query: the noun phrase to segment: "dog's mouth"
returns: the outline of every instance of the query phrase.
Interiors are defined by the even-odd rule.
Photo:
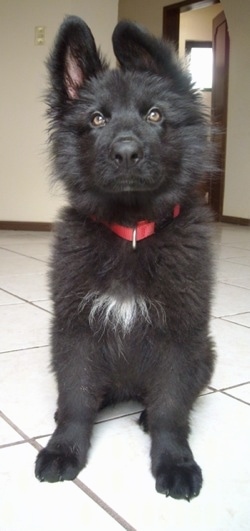
[[[159,175],[153,176],[148,176],[148,179],[144,174],[143,177],[141,175],[125,176],[121,176],[115,175],[113,178],[103,179],[97,183],[96,183],[100,191],[109,194],[138,194],[151,193],[162,189],[164,178],[164,176]]]
[[[114,187],[110,187],[110,191],[113,193],[140,193],[151,192],[156,190],[160,187],[161,183],[162,182],[152,183],[143,183],[133,182],[126,180],[122,181],[119,181]]]

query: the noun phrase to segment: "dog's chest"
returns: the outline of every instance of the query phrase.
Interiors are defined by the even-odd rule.
[[[88,305],[89,311],[89,323],[93,329],[97,326],[101,326],[105,328],[109,326],[114,329],[121,328],[125,333],[131,330],[138,319],[146,322],[150,322],[149,302],[146,298],[132,294],[127,295],[123,295],[116,293],[101,292],[95,291],[87,293],[83,298],[81,302],[81,309],[87,305]]]
[[[80,305],[80,309],[88,308],[88,315],[91,328],[105,328],[110,327],[114,330],[121,329],[124,333],[132,330],[137,321],[146,324],[152,324],[152,314],[155,310],[162,319],[164,311],[160,303],[149,299],[149,297],[130,293],[119,294],[114,292],[111,293],[107,292],[102,293],[97,291],[89,292],[83,297]]]

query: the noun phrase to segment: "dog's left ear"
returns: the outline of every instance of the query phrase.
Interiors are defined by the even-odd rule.
[[[169,42],[156,38],[140,26],[129,21],[120,21],[117,25],[113,33],[112,39],[114,52],[122,68],[135,71],[149,71],[167,77],[174,83],[177,90],[189,90],[191,86],[189,74],[184,71],[179,62],[173,47]]]

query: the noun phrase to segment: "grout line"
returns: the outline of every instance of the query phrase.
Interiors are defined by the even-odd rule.
[[[37,445],[36,442],[37,440],[48,437],[51,437],[52,434],[50,433],[51,434],[46,434],[33,437],[29,438],[27,435],[27,439],[25,439],[18,441],[12,442],[10,443],[0,444],[0,449],[7,448],[5,447],[10,447],[24,444],[28,443],[35,447],[38,451],[39,450],[43,447],[38,443]],[[0,416],[2,416],[1,413],[0,411]],[[7,420],[5,418],[6,422],[7,424]]]
[[[232,318],[237,316],[238,315],[242,315],[240,314],[236,314],[232,316],[227,316],[219,317],[219,319],[225,322],[233,324],[237,326],[245,328],[249,330],[250,327],[244,324],[238,323],[236,322],[232,319],[224,318],[227,317],[232,317]],[[248,313],[250,312],[245,312]]]
[[[126,418],[131,416],[136,415],[142,412],[143,410],[143,406],[142,409],[130,413],[126,413],[112,417],[113,418],[101,419],[94,422],[94,425],[98,425],[99,424],[104,423],[115,420],[125,418],[126,416]]]
[[[14,423],[1,411],[0,412],[0,417],[4,420],[5,420],[7,424],[17,432],[24,440],[24,442],[28,442],[30,440],[28,436]]]
[[[48,262],[45,260],[37,258],[33,256],[30,256],[26,254],[9,249],[8,249],[5,247],[0,246],[0,249],[6,251],[10,252],[19,256],[21,256],[26,258],[33,259],[40,262],[47,264]]]
[[[99,506],[110,516],[127,531],[136,531],[134,527],[133,527],[129,524],[113,509],[107,504],[96,494],[80,480],[77,477],[73,482],[87,495]]]
[[[30,441],[26,440],[21,440],[19,441],[14,442],[10,443],[2,444],[0,446],[0,450],[3,449],[11,447],[13,447],[25,444]]]
[[[26,301],[32,306],[33,306],[38,309],[50,314],[51,316],[52,312],[44,308],[43,308],[37,304],[36,303],[40,302],[38,301]],[[43,299],[45,300],[41,300],[41,302],[49,300],[50,299]]]
[[[34,439],[36,438],[30,438],[26,435],[20,430],[16,427],[17,428],[13,427],[16,426],[10,421],[8,421],[7,417],[3,416],[6,417],[3,419],[10,424],[16,431],[23,433],[23,436],[27,437],[22,441],[19,441],[15,443],[11,443],[4,445],[3,444],[0,448],[8,447],[12,446],[16,446],[18,444],[27,444],[27,443],[34,447],[35,449],[39,451],[44,448]],[[46,435],[42,436],[38,436],[37,438],[47,437],[46,436]]]
[[[222,392],[227,391],[233,389],[244,386],[245,385],[250,384],[250,381],[245,381],[247,382],[244,382],[240,384],[236,384],[232,386],[230,386],[223,388],[221,388],[217,391]]]
[[[249,291],[250,289],[250,287],[244,286],[237,284],[236,284],[233,282],[226,282],[219,279],[218,278],[216,284],[223,284],[229,286],[236,287],[240,289],[247,290]],[[250,271],[250,267],[249,266],[245,266],[249,268]]]
[[[220,316],[216,318],[221,318],[236,317],[242,315],[246,315],[250,312],[250,308],[248,311],[234,313],[232,314],[225,314],[221,316]]]
[[[12,353],[25,351],[38,349],[43,348],[47,348],[51,346],[49,344],[45,345],[47,344],[43,345],[26,347],[25,346],[21,348],[10,350],[5,351],[1,352],[0,350],[0,356],[6,354],[10,354]]]
[[[239,402],[249,406],[250,404],[250,402],[248,402],[235,396],[230,394],[230,393],[224,391],[220,391],[221,394],[229,397]]]
[[[30,301],[18,295],[14,294],[6,289],[0,288],[0,290],[11,296],[16,298],[21,301],[25,303],[35,307],[50,314],[52,313],[44,308],[43,308],[36,303],[43,302],[48,300],[50,299],[43,299],[35,301]],[[16,304],[12,303],[14,304],[6,304],[6,306],[16,306]]]
[[[11,292],[3,288],[1,288],[1,291],[5,292],[7,294],[12,296],[13,297],[17,298],[17,299],[22,301],[23,302],[28,303],[29,301],[22,297],[18,295],[14,294]],[[10,304],[7,306],[14,306],[14,304]]]

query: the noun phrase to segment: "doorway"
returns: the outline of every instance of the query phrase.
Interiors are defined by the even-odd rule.
[[[225,168],[226,139],[227,117],[228,76],[229,64],[229,38],[226,19],[222,10],[221,12],[213,21],[212,36],[213,58],[213,75],[212,92],[210,90],[212,115],[212,122],[217,125],[222,133],[215,136],[215,142],[217,150],[217,165],[218,171],[214,174],[207,175],[205,185],[202,189],[207,199],[215,214],[216,220],[221,220],[223,216],[223,207]],[[180,18],[182,13],[193,12],[216,4],[220,4],[220,0],[183,0],[173,5],[164,7],[163,12],[163,37],[168,39],[174,41],[175,47],[179,50],[180,36]]]

